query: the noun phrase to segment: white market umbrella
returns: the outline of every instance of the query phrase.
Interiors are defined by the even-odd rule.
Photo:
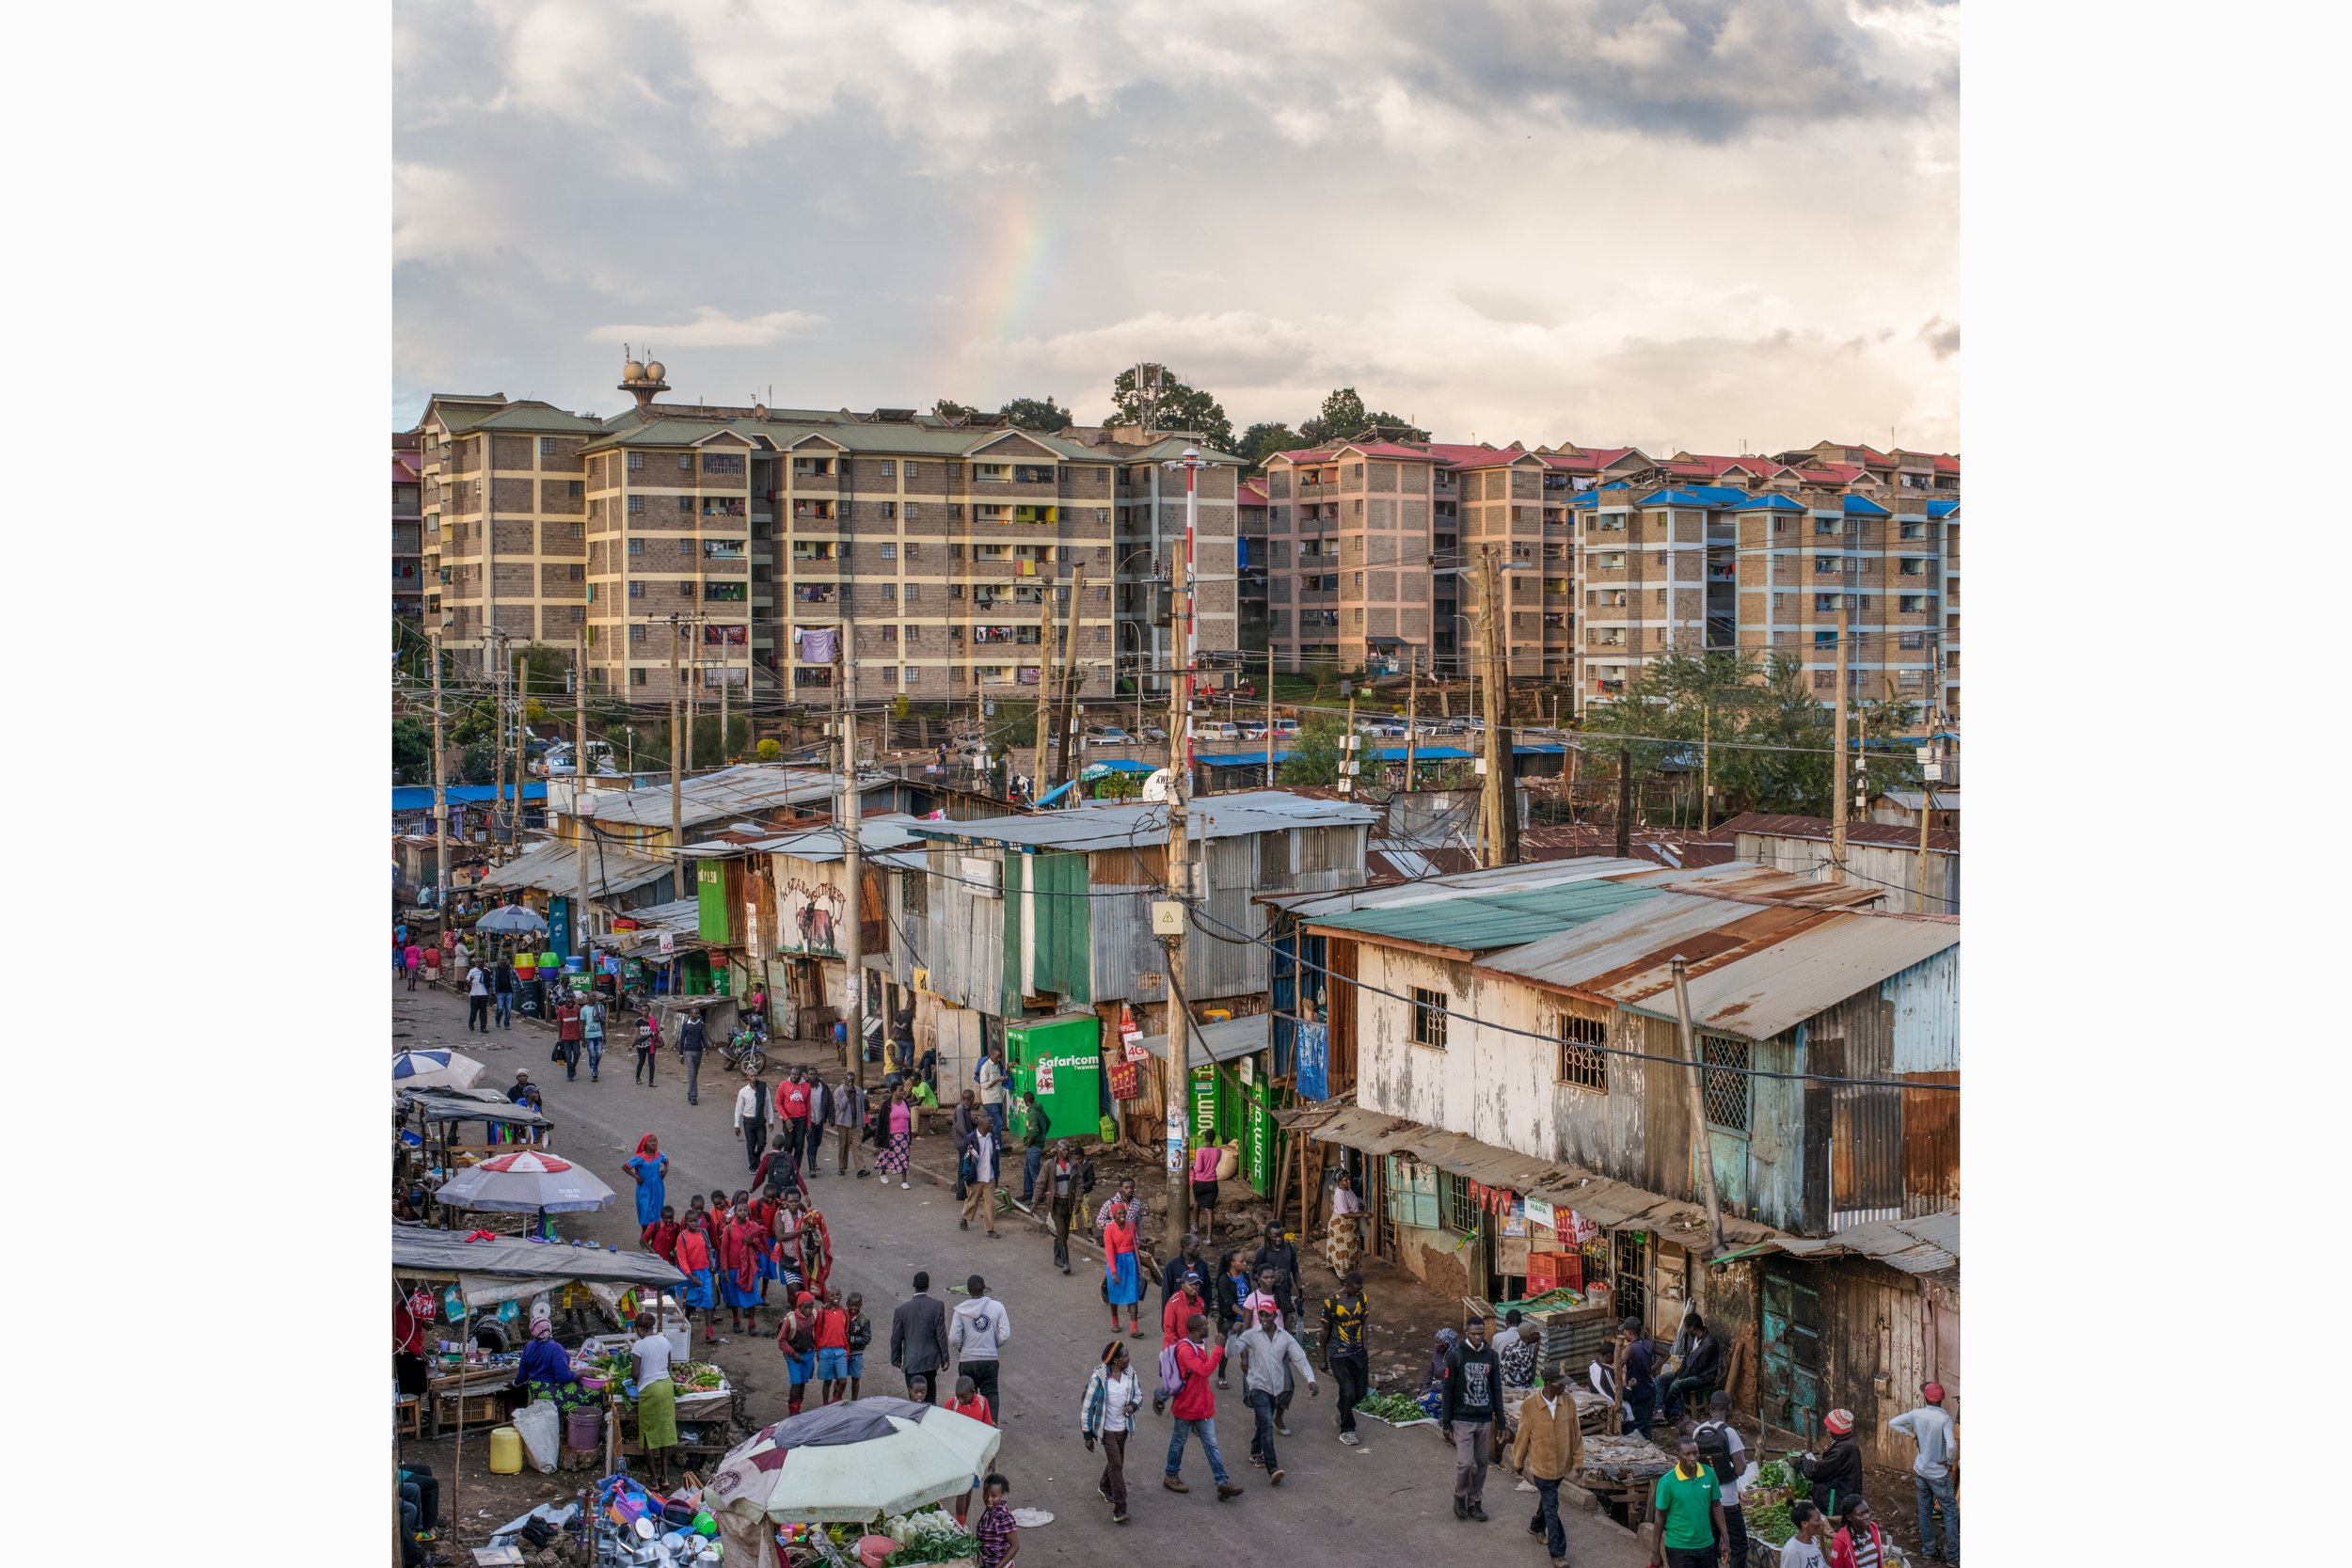
[[[417,1089],[435,1087],[472,1088],[481,1078],[485,1066],[473,1058],[450,1050],[414,1050],[394,1053],[392,1059],[392,1080],[401,1088]]]
[[[501,907],[476,920],[475,931],[498,934],[515,934],[538,935],[547,933],[549,927],[546,919],[526,906],[509,905]]]
[[[614,1202],[613,1189],[588,1170],[543,1150],[523,1150],[491,1158],[458,1173],[437,1189],[437,1201],[444,1206],[464,1210],[525,1212],[572,1212],[598,1210]]]
[[[730,1451],[706,1483],[706,1504],[739,1514],[822,1522],[862,1522],[909,1512],[971,1490],[1001,1447],[1001,1432],[984,1422],[925,1403],[881,1396],[820,1407],[765,1428]]]

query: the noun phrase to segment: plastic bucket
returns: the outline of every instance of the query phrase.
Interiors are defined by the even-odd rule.
[[[519,1433],[512,1426],[501,1426],[491,1430],[489,1437],[490,1468],[493,1474],[513,1475],[520,1473],[523,1461],[523,1450]]]
[[[602,1414],[596,1409],[576,1409],[566,1415],[564,1446],[574,1449],[594,1449],[601,1444]]]

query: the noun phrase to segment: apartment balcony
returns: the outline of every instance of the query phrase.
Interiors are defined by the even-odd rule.
[[[790,489],[796,496],[812,492],[824,493],[838,493],[838,474],[828,469],[822,472],[812,470],[804,471],[796,467],[789,479]]]

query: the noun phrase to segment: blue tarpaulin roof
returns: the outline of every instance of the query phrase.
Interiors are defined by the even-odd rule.
[[[1739,510],[1759,510],[1803,512],[1805,508],[1787,496],[1774,494],[1755,496],[1740,505]]]
[[[433,804],[434,790],[429,786],[396,786],[391,790],[393,812],[429,811]],[[494,785],[450,785],[445,791],[451,803],[488,803],[493,797]],[[545,801],[548,784],[543,781],[524,784],[522,794],[525,801]]]

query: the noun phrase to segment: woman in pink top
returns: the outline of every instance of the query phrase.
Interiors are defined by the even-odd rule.
[[[893,1089],[885,1115],[886,1146],[876,1161],[876,1169],[885,1180],[889,1174],[899,1174],[901,1190],[909,1190],[912,1183],[907,1180],[914,1126],[914,1109],[907,1100],[904,1086]]]
[[[1192,1207],[1196,1216],[1194,1229],[1205,1240],[1213,1240],[1216,1212],[1218,1200],[1217,1170],[1223,1150],[1219,1145],[1209,1143],[1199,1146],[1193,1152],[1190,1176]]]

